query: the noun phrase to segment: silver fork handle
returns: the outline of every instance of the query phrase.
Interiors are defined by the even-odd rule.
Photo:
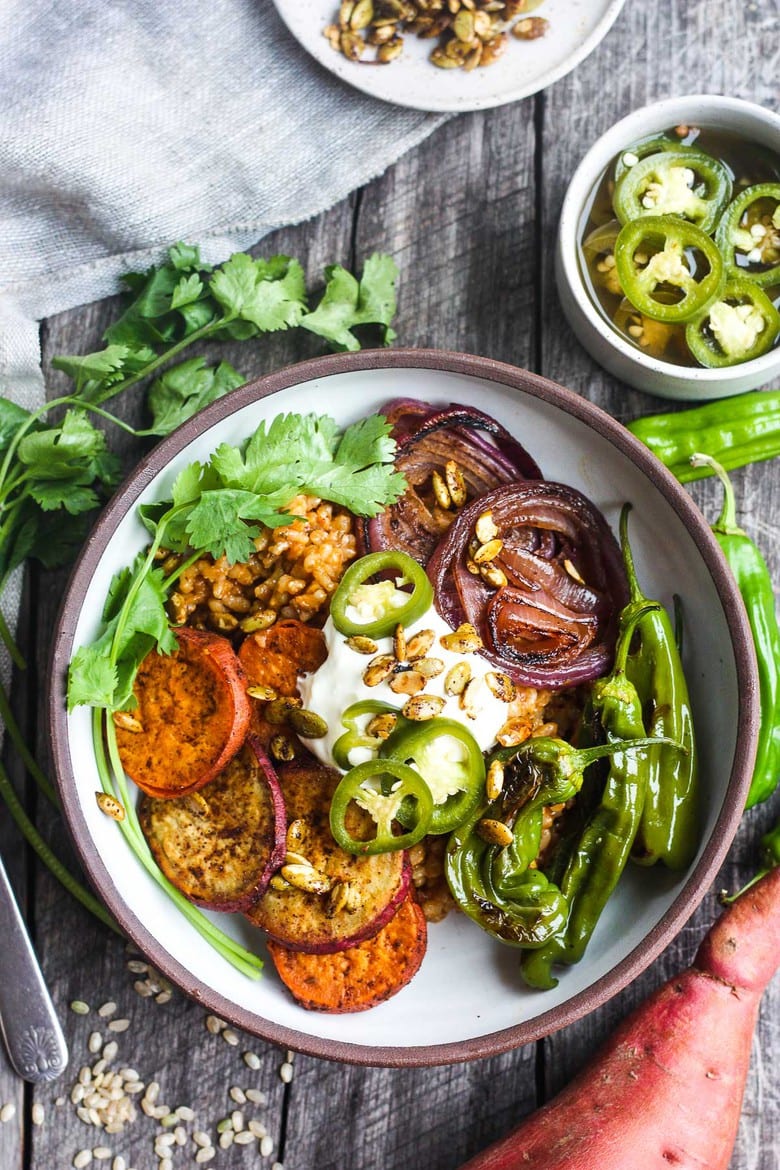
[[[29,1082],[43,1082],[55,1079],[65,1068],[68,1061],[67,1046],[38,962],[4,867],[0,858],[0,1027],[11,1064],[20,1076]]]

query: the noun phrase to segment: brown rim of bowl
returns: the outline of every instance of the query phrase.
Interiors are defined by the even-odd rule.
[[[305,361],[252,381],[212,404],[153,448],[107,505],[85,545],[71,575],[55,631],[49,674],[49,715],[54,759],[65,816],[77,853],[95,888],[128,936],[163,974],[208,1010],[262,1039],[306,1054],[347,1063],[393,1067],[431,1066],[486,1058],[540,1039],[574,1022],[617,993],[648,967],[688,920],[712,884],[739,825],[752,771],[759,721],[757,678],[752,639],[741,598],[731,573],[704,517],[674,477],[632,434],[600,408],[548,379],[488,358],[446,351],[397,349],[331,355]],[[75,779],[70,764],[65,693],[66,678],[83,593],[118,523],[153,477],[205,429],[247,405],[303,382],[345,372],[393,367],[441,370],[494,382],[547,402],[580,420],[607,439],[647,476],[677,513],[691,535],[713,579],[725,613],[734,652],[739,694],[737,747],[724,803],[704,852],[671,906],[642,942],[607,974],[566,1002],[530,1020],[485,1036],[455,1042],[408,1048],[360,1045],[308,1035],[277,1024],[237,1006],[198,980],[170,956],[120,898],[88,831],[76,794]]]

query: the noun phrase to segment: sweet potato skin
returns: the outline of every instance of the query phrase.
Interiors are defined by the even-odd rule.
[[[727,1170],[736,1136],[760,996],[780,963],[780,867],[769,874],[723,914],[703,942],[690,969],[667,983],[627,1018],[593,1061],[556,1097],[521,1123],[515,1130],[463,1166],[462,1170],[664,1170]]]
[[[413,896],[409,893],[395,915],[377,934],[351,948],[327,955],[314,955],[292,950],[272,941],[268,942],[268,949],[280,978],[296,1000],[305,1008],[336,1014],[351,1013],[369,1009],[393,996],[409,983],[421,965],[427,945],[427,925],[423,912]]]
[[[214,778],[228,763],[243,745],[250,725],[251,705],[246,690],[246,676],[229,640],[215,634],[179,626],[175,631],[180,648],[170,657],[153,651],[142,662],[134,685],[138,706],[134,714],[143,728],[139,733],[116,725],[117,742],[122,763],[128,775],[146,795],[165,798],[191,794]]]

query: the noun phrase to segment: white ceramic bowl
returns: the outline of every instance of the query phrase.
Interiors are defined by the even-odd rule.
[[[486,1056],[546,1035],[603,1002],[641,972],[681,928],[712,883],[739,823],[752,768],[757,724],[757,687],[749,628],[737,589],[709,526],[682,487],[629,431],[584,399],[544,379],[488,359],[434,351],[384,350],[314,359],[251,383],[208,407],[152,450],[108,505],[74,569],[56,633],[50,677],[50,715],[55,761],[64,812],[85,868],[117,920],[154,965],[209,1009],[251,1032],[298,1051],[372,1065],[426,1065]],[[556,990],[538,994],[521,984],[516,951],[493,940],[466,917],[455,913],[430,928],[428,949],[420,971],[398,995],[370,1011],[344,1016],[308,1012],[292,1001],[269,964],[258,983],[236,972],[202,940],[141,868],[112,821],[99,811],[94,794],[99,787],[88,708],[65,712],[66,667],[76,648],[95,639],[109,581],[149,540],[136,510],[140,503],[166,498],[178,470],[195,460],[205,461],[220,442],[238,443],[281,412],[328,412],[344,426],[398,397],[423,397],[433,403],[477,404],[516,434],[550,480],[562,480],[591,496],[615,529],[622,503],[633,501],[631,536],[638,572],[647,593],[670,605],[676,592],[684,604],[686,665],[700,744],[703,790],[700,850],[684,873],[630,866],[604,913],[582,962],[563,972]],[[262,935],[239,915],[220,915],[223,927],[263,951]]]
[[[591,299],[582,277],[578,255],[585,208],[591,194],[611,160],[637,141],[681,124],[709,127],[733,132],[780,155],[780,116],[755,104],[738,99],[716,95],[691,95],[666,99],[635,111],[610,128],[588,151],[572,177],[562,207],[555,256],[556,281],[563,310],[577,338],[599,364],[631,386],[665,398],[692,400],[707,400],[757,389],[780,375],[780,346],[756,359],[725,369],[685,367],[649,356],[625,340],[605,319]]]

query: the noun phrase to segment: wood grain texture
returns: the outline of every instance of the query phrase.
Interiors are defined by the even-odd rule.
[[[777,2],[732,6],[725,31],[722,5],[714,0],[629,0],[610,35],[587,61],[543,95],[506,108],[453,118],[378,180],[314,221],[270,236],[256,251],[297,255],[314,287],[324,264],[335,260],[358,266],[373,249],[391,252],[400,266],[398,332],[401,344],[469,350],[537,370],[588,396],[622,420],[666,405],[624,387],[596,368],[562,322],[552,277],[552,248],[557,217],[568,178],[593,138],[631,109],[672,92],[728,92],[777,107],[780,46]],[[108,1140],[79,1120],[68,1097],[81,1065],[98,1059],[86,1050],[91,1031],[110,1036],[96,1009],[110,999],[132,1026],[117,1037],[116,1065],[129,1063],[146,1083],[157,1079],[165,1103],[196,1108],[199,1126],[211,1133],[233,1107],[230,1086],[253,1086],[267,1093],[268,1104],[244,1110],[263,1119],[274,1142],[274,1153],[262,1159],[254,1146],[220,1151],[213,1164],[227,1170],[283,1160],[287,1170],[452,1170],[568,1080],[620,1018],[674,971],[687,964],[717,909],[714,889],[677,939],[644,976],[597,1012],[543,1042],[488,1061],[424,1070],[360,1069],[297,1056],[293,1081],[285,1086],[278,1075],[285,1053],[242,1035],[236,1048],[206,1031],[203,1010],[175,990],[168,1004],[139,996],[123,942],[95,922],[45,874],[37,871],[28,904],[37,946],[71,1046],[71,1066],[58,1083],[26,1094],[0,1061],[0,1100],[17,1102],[18,1119],[0,1128],[1,1170],[66,1170],[77,1150],[104,1144],[138,1170],[153,1170],[156,1124],[141,1113],[124,1133]],[[780,987],[776,979],[764,999],[740,1132],[730,1170],[777,1170],[780,1165]],[[780,474],[764,463],[735,474],[745,527],[761,541],[776,580],[780,580]],[[209,350],[251,377],[323,351],[319,339],[293,331],[245,345],[225,345]],[[95,350],[117,303],[103,302],[51,318],[42,328],[44,355]],[[33,573],[25,611],[32,619],[24,639],[38,678],[43,678],[63,575]],[[749,874],[759,837],[780,811],[779,799],[747,815],[720,881],[732,890]],[[14,692],[42,753],[47,745],[42,696],[15,684]],[[27,859],[3,824],[0,842],[24,897]],[[41,805],[40,822],[60,853],[73,861],[60,821]],[[718,507],[718,490],[711,483],[691,488],[708,515]],[[113,437],[128,470],[144,449],[142,442]],[[118,412],[135,423],[144,420],[138,396],[130,396]],[[175,1168],[195,1165],[192,1140],[174,1156]],[[38,1129],[29,1122],[33,1099],[45,1105],[46,1123]],[[90,1003],[89,1017],[76,1016],[67,1006],[75,998]],[[49,394],[63,390],[64,377],[48,369]],[[255,1052],[261,1067],[251,1072],[240,1055]]]

